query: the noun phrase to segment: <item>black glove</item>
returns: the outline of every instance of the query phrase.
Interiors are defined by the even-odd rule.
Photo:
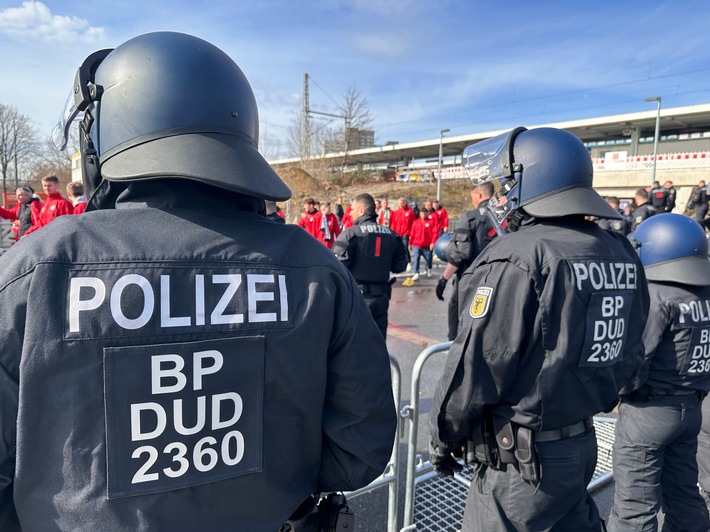
[[[430,440],[429,447],[429,461],[440,478],[451,477],[462,470],[462,465],[457,461],[449,450],[443,449],[437,446],[434,441]]]
[[[441,276],[438,281],[435,291],[437,298],[442,301],[445,300],[443,296],[445,288],[447,284],[447,279],[446,279],[442,276]]]

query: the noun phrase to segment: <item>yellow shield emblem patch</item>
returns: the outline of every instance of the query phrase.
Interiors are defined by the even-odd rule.
[[[475,319],[477,318],[481,318],[487,315],[490,305],[493,289],[489,287],[478,287],[477,291],[470,306],[469,312],[471,317]]]

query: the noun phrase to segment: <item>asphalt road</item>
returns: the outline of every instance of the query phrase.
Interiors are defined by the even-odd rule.
[[[394,287],[390,306],[387,345],[390,353],[400,365],[402,374],[402,406],[410,405],[412,373],[416,359],[427,347],[447,341],[447,303],[451,285],[447,286],[446,301],[442,302],[437,299],[434,291],[438,278],[445,268],[441,262],[435,262],[431,279],[423,276],[410,287],[402,286],[402,281],[407,277],[402,274]],[[426,418],[430,408],[436,383],[442,371],[446,352],[433,354],[423,367],[420,380],[418,424],[417,453],[427,460],[428,431],[426,425]],[[387,487],[349,500],[356,514],[356,531],[387,531]],[[409,435],[409,421],[405,421],[403,433],[399,441],[400,446],[399,475],[401,489],[397,522],[397,531],[402,526],[404,487],[406,472],[407,442]],[[613,492],[613,481],[591,493],[603,518],[607,518],[611,507]],[[441,530],[450,529],[442,526]]]

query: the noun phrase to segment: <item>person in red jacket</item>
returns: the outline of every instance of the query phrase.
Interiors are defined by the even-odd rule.
[[[335,214],[331,213],[331,205],[328,201],[321,205],[321,211],[316,216],[316,222],[319,228],[318,237],[317,235],[318,240],[325,244],[330,249],[332,249],[334,241],[341,232],[340,225]]]
[[[401,236],[406,248],[408,247],[411,228],[415,219],[414,212],[409,205],[406,199],[402,197],[398,199],[399,209],[392,213],[391,228]]]
[[[393,211],[389,207],[388,200],[383,198],[381,204],[381,209],[379,213],[377,222],[378,224],[386,227],[390,227],[391,225]]]
[[[16,205],[9,209],[0,208],[0,217],[14,221],[11,230],[17,242],[33,224],[35,224],[40,212],[40,200],[34,196],[34,190],[28,186],[16,189],[16,197],[18,201]]]
[[[59,188],[59,182],[56,176],[53,175],[42,178],[42,184],[44,192],[47,196],[45,200],[41,205],[40,212],[35,224],[26,231],[25,235],[32,233],[38,229],[47,225],[56,218],[63,215],[74,214],[74,206],[58,192]]]
[[[317,224],[316,217],[319,213],[315,208],[315,200],[312,198],[307,198],[304,202],[304,211],[298,221],[298,225],[304,229],[315,238],[318,239],[319,227]]]
[[[441,225],[438,213],[436,211],[433,206],[432,201],[428,200],[424,202],[424,208],[428,213],[427,219],[432,221],[436,227],[436,234],[438,235],[440,231]]]
[[[341,228],[343,231],[348,228],[353,226],[353,222],[351,214],[352,210],[353,199],[351,199],[349,205],[345,210],[343,216],[341,220]]]
[[[437,201],[434,201],[432,205],[434,210],[437,214],[438,218],[439,231],[439,235],[447,232],[449,223],[447,210]]]
[[[437,236],[438,237],[437,226],[429,217],[430,213],[423,208],[419,214],[419,219],[415,220],[412,226],[410,234],[410,242],[413,253],[413,264],[414,274],[412,278],[415,281],[419,279],[420,256],[424,256],[426,263],[426,271],[427,277],[431,277],[432,261],[432,253]]]
[[[69,183],[68,182],[66,189],[68,198],[74,204],[74,214],[80,214],[85,212],[88,202],[87,198],[84,194],[84,185],[80,182],[74,181]]]

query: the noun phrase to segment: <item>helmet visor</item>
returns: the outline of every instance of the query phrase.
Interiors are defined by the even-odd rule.
[[[62,113],[58,122],[53,129],[51,135],[54,146],[60,151],[64,151],[67,145],[72,125],[82,120],[84,112],[79,110],[76,100],[74,90],[70,90]]]
[[[521,132],[527,130],[523,128],[517,128],[510,131],[466,147],[463,153],[463,164],[473,185],[477,185],[494,180],[504,179],[512,176],[514,171],[512,150],[515,137]]]
[[[82,120],[84,112],[91,101],[99,99],[100,95],[94,86],[93,94],[88,85],[93,82],[96,70],[103,60],[113,49],[103,49],[89,55],[78,69],[76,73],[74,83],[65,103],[64,109],[58,123],[53,129],[51,136],[53,144],[59,151],[63,151],[67,145],[71,128],[74,123]]]

